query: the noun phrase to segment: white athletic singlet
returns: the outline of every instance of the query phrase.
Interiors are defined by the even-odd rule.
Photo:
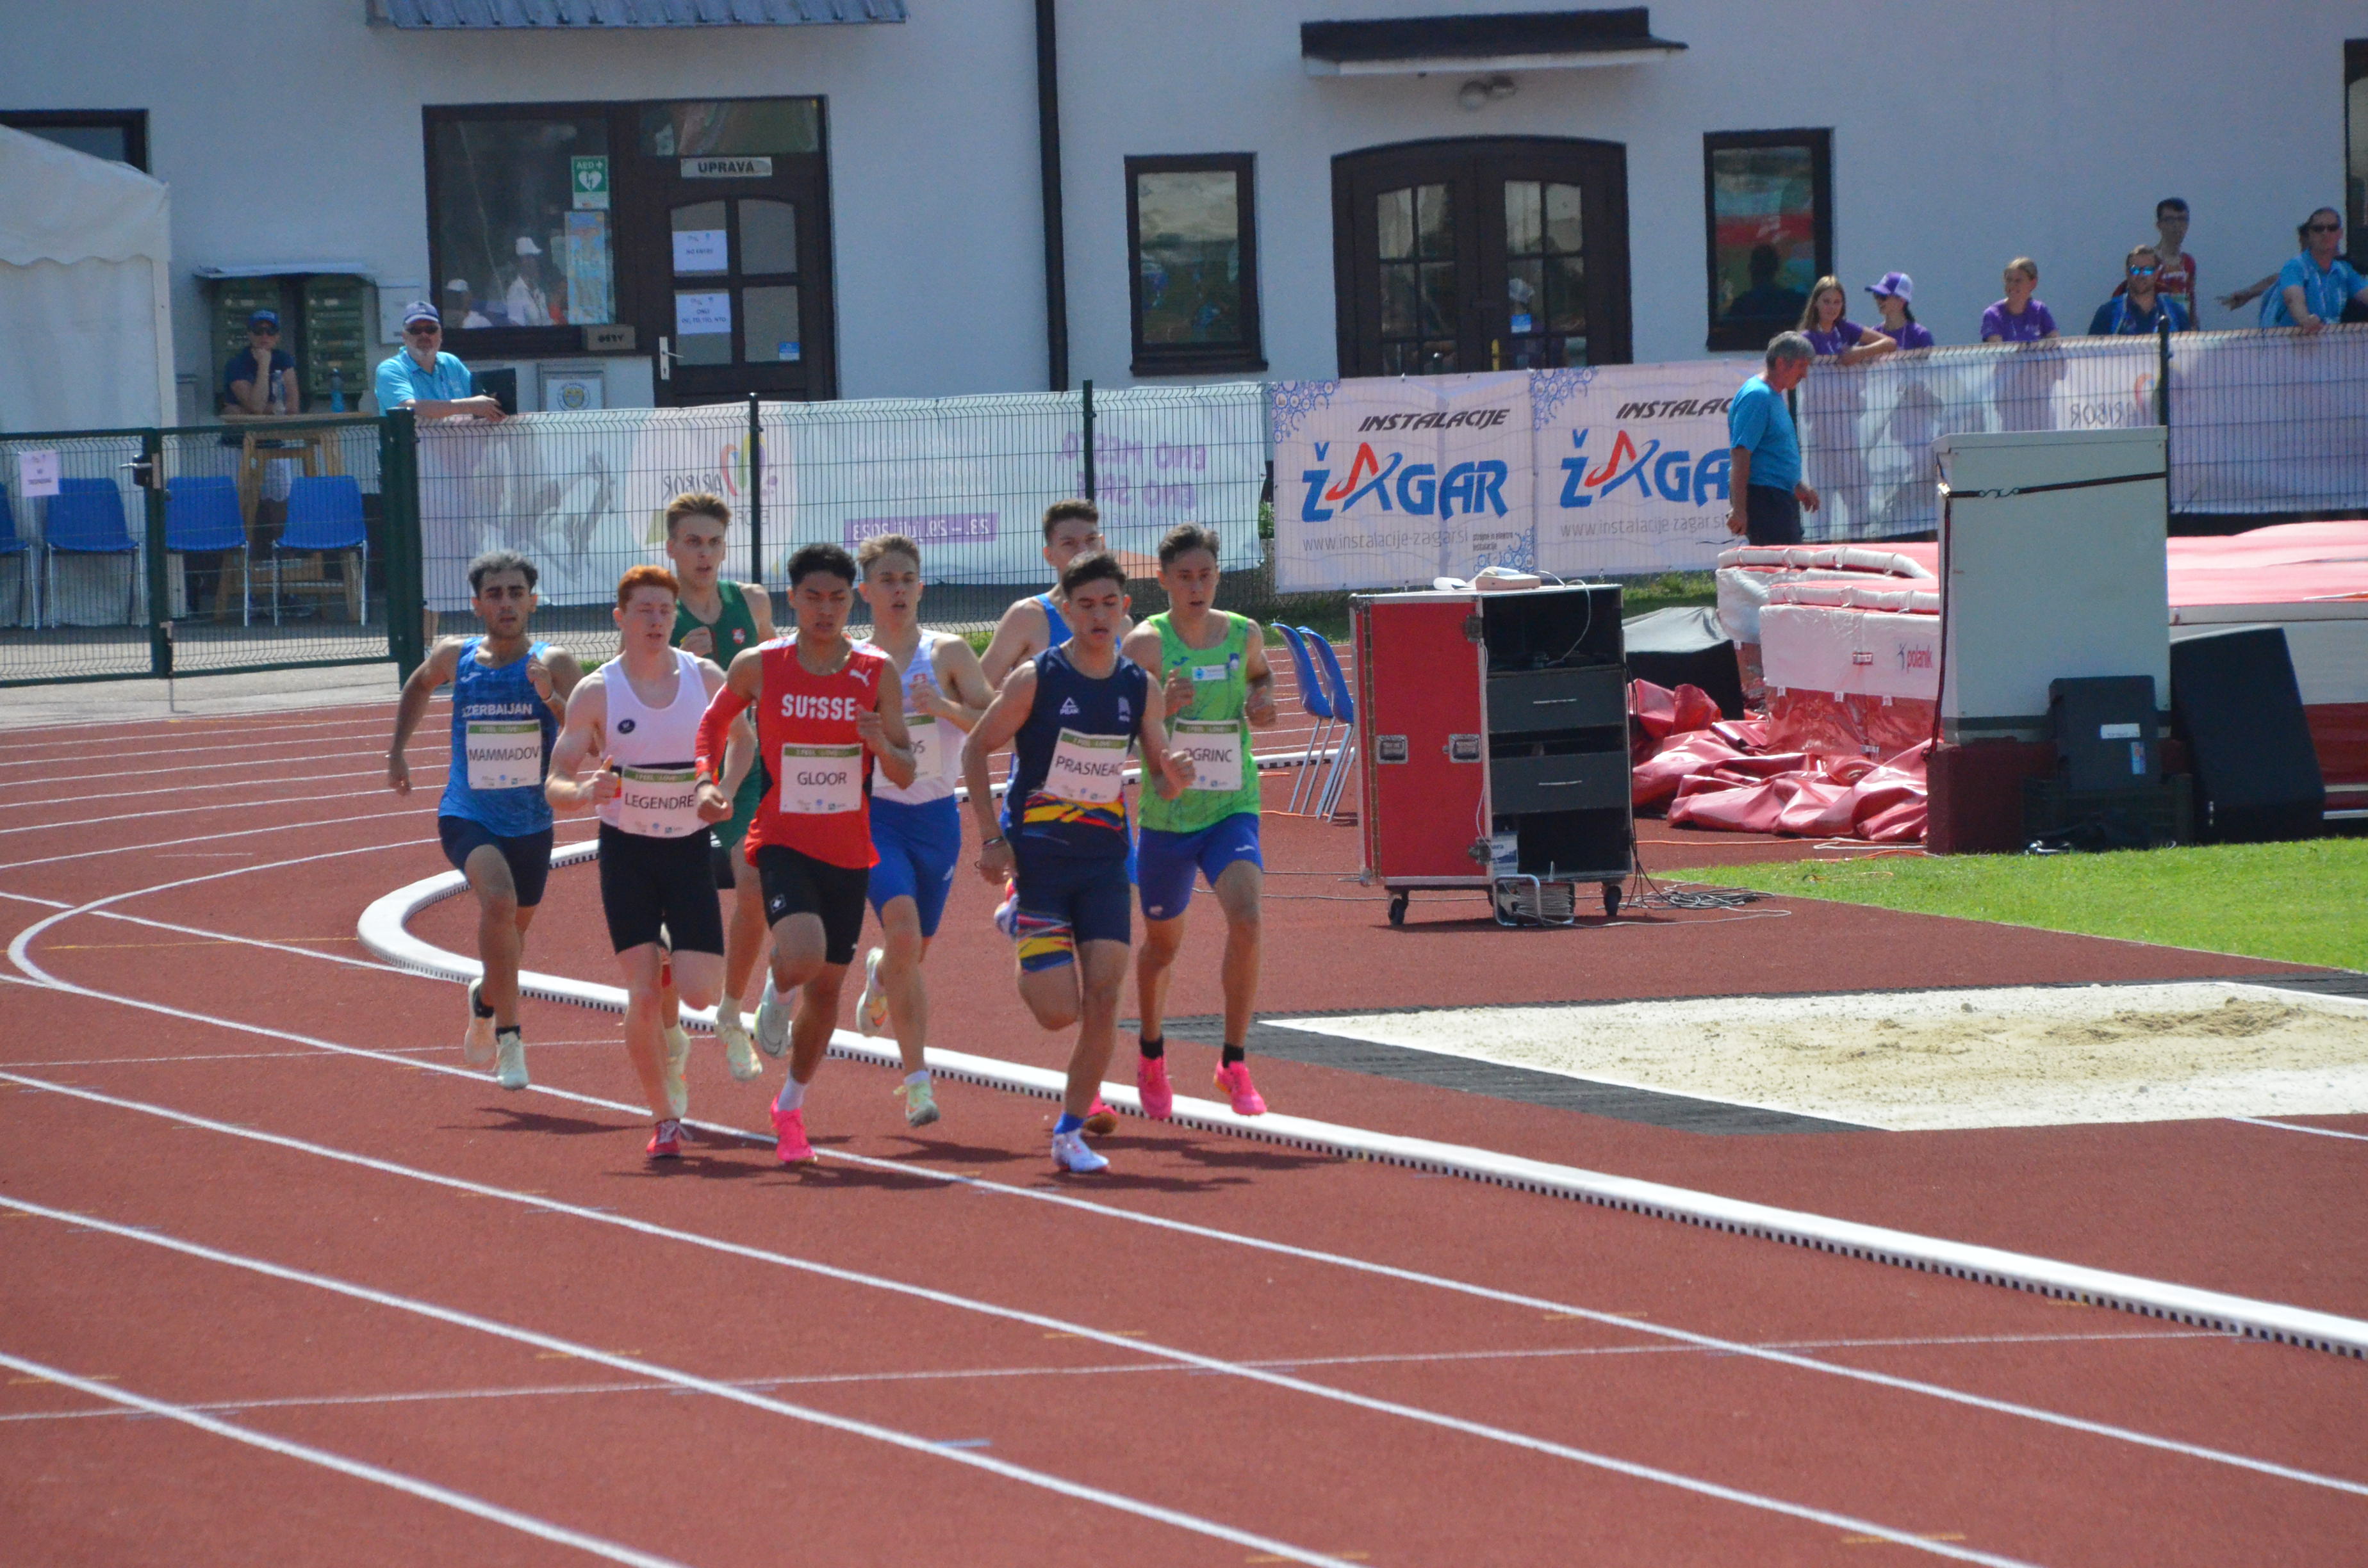
[[[922,628],[913,658],[903,673],[903,713],[916,755],[916,770],[913,785],[897,788],[882,774],[874,775],[874,798],[908,804],[922,804],[951,797],[960,778],[962,748],[967,735],[959,727],[927,711],[923,706],[924,693],[941,691],[934,673],[934,656],[940,643],[951,640],[952,634]]]
[[[606,699],[606,760],[614,762],[624,776],[624,792],[597,808],[600,819],[620,830],[656,838],[679,838],[706,830],[696,810],[697,782],[693,767],[699,727],[710,699],[697,656],[671,649],[677,665],[677,689],[671,705],[656,710],[644,706],[635,694],[620,657],[599,667]]]

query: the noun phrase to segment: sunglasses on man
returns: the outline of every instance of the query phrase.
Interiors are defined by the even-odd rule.
[[[2339,223],[2315,222],[2307,225],[2307,232],[2313,233],[2340,233],[2342,226]]]
[[[433,323],[417,323],[405,327],[405,335],[410,336],[427,337],[440,335],[440,325]]]

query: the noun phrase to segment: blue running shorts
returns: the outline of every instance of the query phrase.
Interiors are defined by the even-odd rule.
[[[952,797],[916,804],[875,798],[870,803],[871,837],[880,859],[871,871],[868,898],[876,915],[894,897],[911,897],[916,904],[924,938],[936,935],[961,856],[962,836],[959,802]]]
[[[547,827],[535,833],[513,836],[498,835],[472,819],[453,815],[438,815],[439,839],[450,864],[465,874],[467,860],[478,846],[494,846],[508,866],[519,908],[539,907],[546,887],[554,837],[553,829]]]
[[[1095,940],[1131,942],[1133,894],[1125,860],[1115,858],[1078,858],[1031,853],[1024,846],[1019,850],[1015,866],[1017,943],[1021,968],[1032,971],[1073,961],[1076,944]]]
[[[1227,866],[1245,859],[1262,868],[1258,813],[1239,811],[1193,833],[1171,833],[1144,827],[1139,839],[1138,881],[1143,910],[1146,920],[1169,920],[1183,916],[1193,895],[1196,872],[1212,886]]]

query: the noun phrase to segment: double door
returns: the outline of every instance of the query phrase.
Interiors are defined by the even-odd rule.
[[[643,244],[638,267],[655,335],[657,403],[668,406],[730,401],[754,392],[768,399],[806,400],[835,396],[836,384],[825,177],[820,157],[790,155],[756,158],[686,158],[670,161],[641,191]]]
[[[1407,143],[1342,155],[1334,165],[1335,239],[1340,370],[1344,376],[1420,375],[1625,363],[1631,356],[1624,149],[1616,143],[1546,138],[1508,138]]]

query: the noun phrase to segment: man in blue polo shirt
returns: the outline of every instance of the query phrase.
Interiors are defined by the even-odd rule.
[[[498,403],[493,396],[474,393],[472,374],[456,356],[440,351],[441,324],[437,307],[425,301],[414,301],[404,308],[403,349],[376,368],[375,394],[381,414],[407,405],[420,420],[459,415],[497,422],[505,416]]]
[[[1748,379],[1731,401],[1729,414],[1731,453],[1729,530],[1755,545],[1786,545],[1802,541],[1801,511],[1815,511],[1820,504],[1816,491],[1802,482],[1802,460],[1796,430],[1784,394],[1802,382],[1816,355],[1808,338],[1796,331],[1774,336],[1767,348],[1764,371]]]

